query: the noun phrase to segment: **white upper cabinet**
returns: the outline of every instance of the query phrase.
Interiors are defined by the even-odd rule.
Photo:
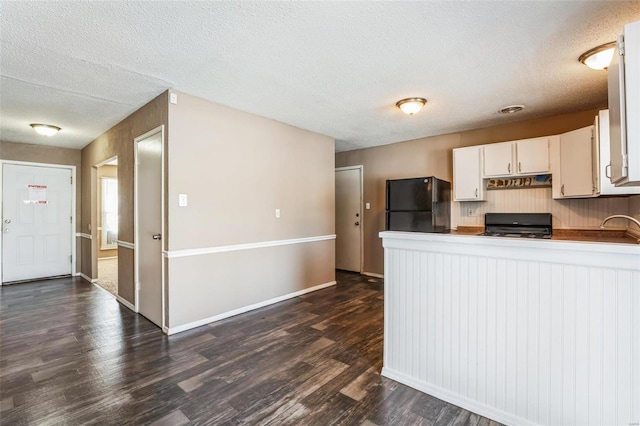
[[[622,186],[616,187],[611,181],[612,166],[610,160],[610,143],[609,120],[609,110],[601,110],[596,118],[595,123],[596,149],[596,163],[597,169],[596,182],[596,186],[600,195],[619,195],[640,194],[640,186]]]
[[[554,173],[552,184],[554,188],[553,194],[555,198],[574,198],[593,197],[598,195],[595,180],[594,154],[595,150],[594,137],[594,126],[589,126],[559,135],[559,156],[558,169],[559,173]]]
[[[542,138],[538,138],[516,141],[516,156],[517,160],[515,174],[542,174],[549,173],[550,169],[549,140],[548,136]]]
[[[624,25],[624,32],[618,39],[613,58],[608,70],[608,87],[610,122],[610,171],[611,181],[617,186],[629,185],[634,186],[640,185],[640,118],[640,64],[640,20]]]
[[[484,177],[496,177],[516,175],[524,175],[545,174],[550,172],[550,162],[549,137],[542,137],[511,142],[492,144],[484,146]]]
[[[513,149],[514,145],[511,141],[506,143],[499,143],[487,145],[484,146],[483,154],[484,162],[484,177],[502,176],[506,176],[513,173]]]
[[[483,201],[483,189],[481,172],[480,168],[481,162],[481,147],[475,146],[472,147],[453,149],[453,177],[454,201]]]

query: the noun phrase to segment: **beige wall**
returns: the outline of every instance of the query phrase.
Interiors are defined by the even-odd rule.
[[[390,179],[432,175],[452,182],[452,148],[508,141],[562,133],[592,124],[598,109],[581,112],[444,135],[431,137],[366,149],[336,153],[336,167],[364,165],[364,202],[371,202],[371,210],[363,210],[364,238],[364,271],[383,274],[383,250],[378,234],[385,226],[384,208],[385,204],[385,180]],[[484,211],[549,211],[555,214],[554,224],[564,227],[593,227],[603,215],[628,212],[629,198],[604,198],[592,200],[569,200],[559,201],[551,200],[551,192],[547,189],[526,189],[528,190],[487,191],[488,202],[482,203],[454,203],[452,219],[453,224],[481,225]],[[463,213],[468,206],[476,207],[478,216],[466,217]]]
[[[6,160],[76,166],[76,232],[80,232],[81,226],[81,186],[80,177],[82,173],[81,164],[81,150],[48,146],[17,143],[0,141],[0,160]],[[76,237],[76,267],[77,271],[81,271],[82,261],[81,237]],[[51,140],[51,144],[65,136],[61,133]]]
[[[96,166],[113,157],[118,156],[119,240],[133,243],[134,209],[134,149],[133,140],[144,133],[168,122],[168,92],[164,92],[116,125],[82,149],[82,162],[84,166],[81,178],[82,184],[82,206],[81,210],[82,224],[82,232],[92,234],[92,244],[88,248],[84,246],[83,255],[94,260],[90,262],[83,262],[83,273],[92,278],[97,278],[97,255],[99,243],[97,225],[92,218],[97,218],[97,187],[98,183]],[[133,270],[128,261],[118,261],[118,294],[133,304]],[[133,259],[132,253],[122,254],[129,248],[118,247],[118,258]]]
[[[178,94],[178,104],[169,106],[168,158],[168,247],[170,251],[329,235],[334,234],[334,139],[213,103],[185,94]],[[259,249],[168,259],[169,323],[171,327],[213,316],[240,307],[334,280],[334,241],[299,244],[278,250]],[[188,195],[189,207],[178,207],[178,196],[181,192]],[[275,208],[281,209],[281,219],[275,219]],[[317,266],[310,261],[315,255],[319,261]],[[251,273],[253,269],[264,272],[259,274]]]
[[[96,173],[97,182],[96,189],[96,211],[97,215],[95,220],[98,229],[102,227],[102,183],[101,181],[103,177],[108,177],[117,178],[117,166],[111,165],[106,165],[97,168]],[[117,257],[118,249],[101,249],[101,236],[98,232],[98,258]]]

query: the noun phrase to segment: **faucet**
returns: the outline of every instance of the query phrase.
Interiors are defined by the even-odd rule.
[[[626,219],[633,222],[639,227],[640,227],[640,221],[632,217],[625,215],[613,215],[606,217],[602,222],[599,228],[605,228],[605,223],[611,219],[620,218]]]

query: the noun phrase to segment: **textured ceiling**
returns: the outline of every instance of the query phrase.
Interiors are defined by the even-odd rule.
[[[640,19],[640,2],[602,1],[344,2],[233,2],[163,1],[57,2],[2,1],[0,5],[0,136],[1,140],[80,148],[164,90],[170,88],[336,138],[336,150],[342,151],[606,105],[606,72],[592,71],[578,62],[576,57],[590,48],[614,39],[624,24]],[[398,99],[415,96],[428,98],[427,107],[414,117],[405,116],[394,105]],[[62,126],[62,132],[51,139],[36,135],[27,125],[36,121]],[[510,117],[497,114],[498,108],[515,103],[526,105],[526,110]]]

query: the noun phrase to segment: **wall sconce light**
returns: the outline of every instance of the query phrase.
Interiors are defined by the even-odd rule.
[[[423,98],[419,98],[409,98],[403,99],[397,102],[396,105],[403,112],[408,115],[412,115],[418,112],[423,108],[427,101],[427,100]]]
[[[590,68],[597,70],[607,70],[613,57],[616,42],[614,41],[596,47],[580,55],[579,61]]]

